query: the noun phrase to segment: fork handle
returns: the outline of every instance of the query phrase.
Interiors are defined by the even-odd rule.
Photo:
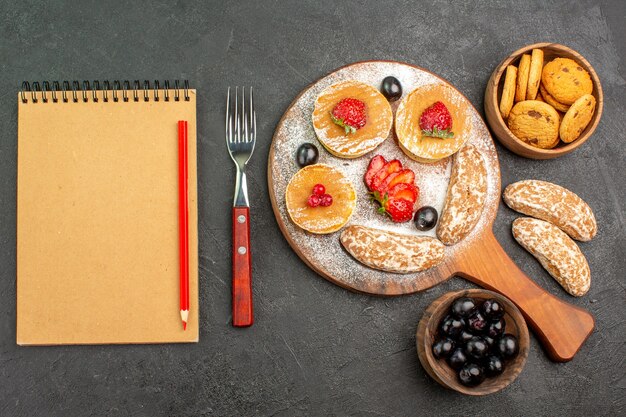
[[[233,207],[232,211],[233,233],[233,249],[232,258],[233,264],[232,287],[232,325],[235,327],[247,327],[252,325],[254,320],[253,315],[252,287],[251,276],[252,276],[251,269],[249,207]]]

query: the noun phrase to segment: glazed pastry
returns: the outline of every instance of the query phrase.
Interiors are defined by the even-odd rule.
[[[341,242],[344,247],[355,259],[369,267],[387,272],[404,273],[419,272],[433,267],[440,263],[444,256],[444,245],[433,237],[406,235],[362,226],[354,225],[346,228],[341,234]]]
[[[477,223],[482,213],[487,194],[487,173],[484,159],[475,147],[468,144],[455,155],[446,199],[437,230],[437,236],[446,245],[456,244],[468,235]]]

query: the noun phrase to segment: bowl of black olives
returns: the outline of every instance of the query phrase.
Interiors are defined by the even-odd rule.
[[[419,323],[416,336],[418,357],[426,372],[437,382],[446,387],[468,395],[484,395],[496,392],[509,385],[520,373],[527,359],[529,347],[529,334],[524,318],[515,305],[502,295],[484,289],[471,289],[446,294],[436,300],[428,307]]]

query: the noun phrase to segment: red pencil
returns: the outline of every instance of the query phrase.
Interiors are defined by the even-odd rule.
[[[186,330],[189,313],[189,255],[188,226],[188,126],[187,121],[178,121],[179,179],[179,236],[180,270],[180,313],[183,325],[183,329]]]

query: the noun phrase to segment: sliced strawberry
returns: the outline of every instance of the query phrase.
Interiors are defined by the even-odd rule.
[[[385,208],[386,212],[391,218],[392,222],[406,222],[412,219],[413,215],[413,203],[408,200],[400,198],[396,198],[392,199],[389,199]]]
[[[382,155],[376,155],[370,162],[367,170],[365,176],[365,182],[368,188],[371,188],[371,183],[374,176],[387,162]]]
[[[404,199],[410,201],[414,204],[417,200],[419,195],[419,189],[415,185],[406,183],[398,183],[388,190],[388,195],[389,199]]]
[[[376,173],[372,179],[370,188],[372,191],[376,191],[383,192],[384,190],[382,187],[386,178],[391,174],[398,172],[402,169],[402,165],[400,161],[396,159],[388,162]]]
[[[409,169],[404,169],[396,173],[389,175],[385,180],[384,189],[389,190],[397,184],[404,183],[410,184],[414,184],[415,176],[414,172]]]

